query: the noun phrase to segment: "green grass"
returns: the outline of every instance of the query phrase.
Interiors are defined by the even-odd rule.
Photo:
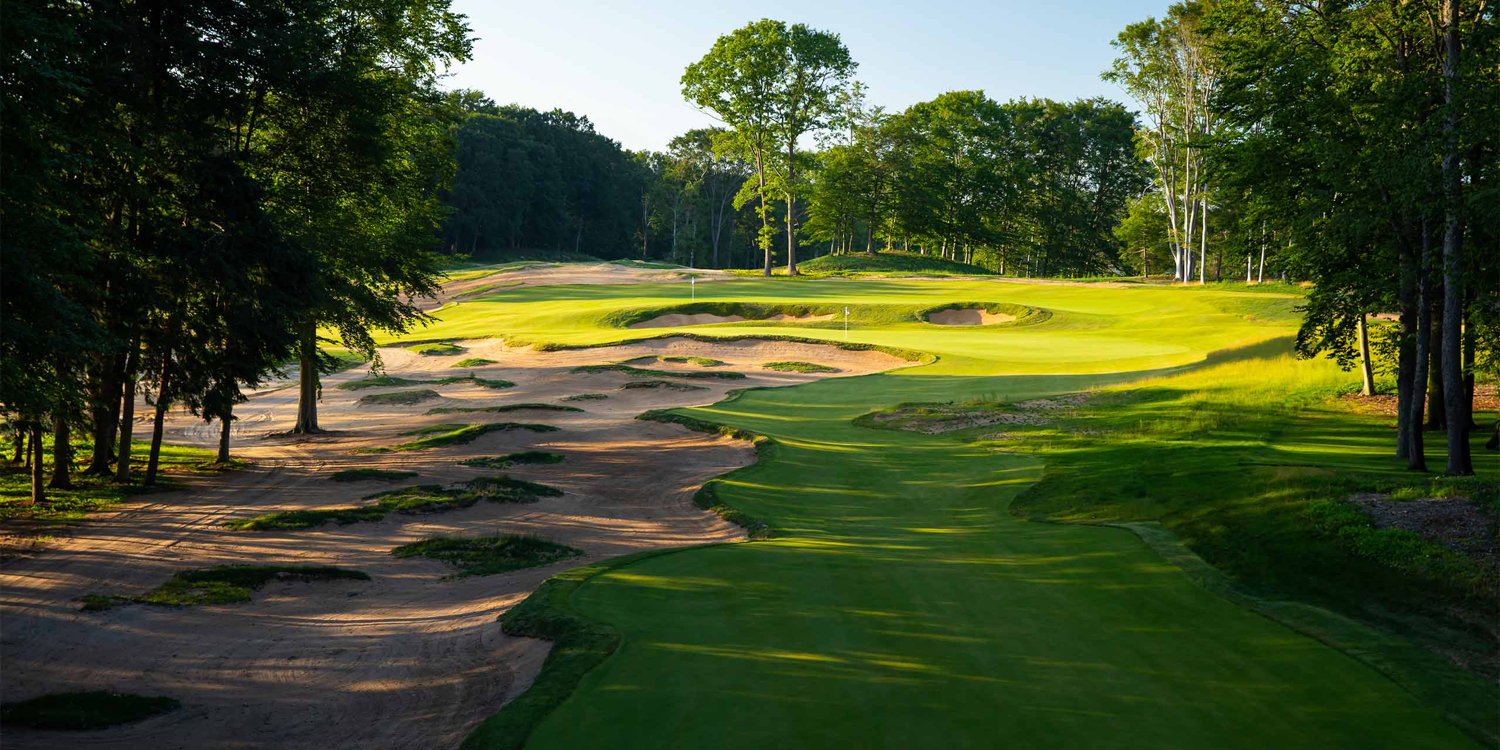
[[[742,373],[730,371],[669,371],[641,368],[623,364],[578,365],[570,370],[574,373],[590,373],[617,372],[626,374],[632,377],[706,379],[742,379],[746,376]]]
[[[546,565],[580,556],[583,551],[533,536],[505,534],[496,536],[456,538],[436,537],[401,546],[392,550],[393,555],[400,558],[421,557],[442,561],[458,569],[455,577],[492,575],[532,567]]]
[[[658,361],[671,363],[688,364],[693,364],[703,367],[711,367],[725,365],[725,361],[707,357],[666,355],[668,356],[654,355],[645,355],[620,362],[617,364],[644,364]]]
[[[562,454],[542,451],[527,451],[495,457],[481,457],[468,459],[458,462],[463,466],[497,469],[501,469],[520,464],[552,464],[564,462],[565,458]]]
[[[431,342],[427,343],[416,344],[406,347],[408,350],[424,356],[446,356],[459,354],[465,351],[464,348],[450,342]]]
[[[775,371],[810,373],[820,373],[839,372],[838,368],[814,363],[799,361],[778,361],[761,364],[762,368]]]
[[[583,412],[581,408],[563,405],[543,403],[516,403],[481,407],[439,407],[431,409],[426,413],[430,415],[456,413],[502,413],[526,410],[542,410],[568,412]]]
[[[677,746],[752,747],[838,744],[857,747],[992,746],[1000,737],[1028,747],[1459,747],[1477,704],[1493,714],[1494,690],[1367,623],[1386,624],[1327,597],[1281,586],[1277,575],[1336,578],[1348,599],[1392,600],[1377,587],[1412,575],[1401,550],[1364,542],[1306,510],[1326,495],[1280,511],[1279,485],[1263,483],[1254,450],[1302,466],[1270,468],[1270,475],[1398,475],[1380,419],[1311,408],[1267,433],[1260,422],[1218,422],[1189,400],[1158,413],[1151,407],[1211,386],[1207,381],[1163,385],[1145,406],[1119,406],[1119,426],[1144,434],[1128,451],[1071,421],[1112,405],[1113,394],[1012,442],[975,440],[996,427],[939,435],[859,427],[859,416],[897,404],[1024,400],[1173,376],[1243,360],[1246,391],[1276,368],[1297,317],[1297,292],[1141,285],[1114,287],[1019,284],[990,279],[924,283],[872,278],[831,282],[745,279],[699,288],[699,311],[763,308],[839,311],[839,320],[797,325],[795,339],[892,352],[918,365],[881,374],[739,393],[713,406],[674,412],[686,419],[761,435],[770,446],[759,463],[713,481],[698,502],[760,524],[762,541],[643,556],[559,575],[504,618],[508,630],[558,641],[533,688],[475,730],[470,747],[534,747],[656,746],[666,730]],[[545,349],[593,347],[676,332],[622,328],[623,323],[690,309],[678,284],[645,284],[622,287],[529,288],[454,308],[421,336],[496,337]],[[977,302],[1027,310],[1025,324],[947,328],[923,323],[922,311]],[[1200,555],[1223,569],[1269,561],[1245,600],[1209,584]],[[788,324],[752,321],[693,327],[694,337],[787,339]],[[1336,375],[1324,371],[1246,396],[1240,411],[1273,406]],[[1264,537],[1272,515],[1301,530],[1291,542]],[[1369,570],[1385,555],[1390,572],[1364,582],[1337,567]],[[1279,560],[1281,547],[1315,549],[1323,565],[1306,568],[1306,553]],[[1215,470],[1205,472],[1188,453],[1201,446]],[[1134,529],[1082,525],[1090,520],[1130,522]],[[1429,578],[1464,587],[1438,566]],[[1185,480],[1163,477],[1181,464]],[[841,312],[852,309],[846,341]],[[1070,522],[1037,524],[1022,515]]]
[[[418,472],[399,470],[394,471],[377,469],[362,468],[338,471],[328,476],[331,481],[343,482],[370,481],[396,481],[419,476]]]
[[[154,697],[98,690],[50,694],[0,705],[0,727],[63,731],[83,731],[100,729],[138,721],[175,710],[181,706],[178,700],[163,696]]]
[[[340,580],[369,580],[369,576],[363,572],[330,566],[284,565],[226,565],[178,572],[166,583],[137,597],[91,594],[80,597],[85,611],[98,611],[125,604],[136,603],[163,606],[188,606],[239,603],[251,601],[250,593],[273,581],[282,580],[309,581]]]
[[[665,389],[677,391],[689,391],[710,390],[705,386],[701,386],[664,380],[653,379],[627,382],[620,386],[621,390],[644,389]]]
[[[514,387],[514,382],[498,379],[482,379],[471,373],[467,375],[448,377],[435,380],[421,380],[385,375],[375,375],[353,381],[348,381],[337,386],[341,390],[355,391],[379,387],[402,387],[420,385],[448,385],[458,383],[471,383],[479,386],[496,389]]]
[[[604,400],[609,398],[608,394],[592,393],[586,393],[567,396],[559,400],[570,402]]]
[[[453,364],[452,367],[456,368],[465,367],[473,367],[484,366],[499,363],[495,360],[484,358],[465,358]]]
[[[429,389],[414,389],[416,390],[399,391],[365,395],[359,398],[357,404],[362,405],[412,405],[426,401],[442,398],[437,392]]]
[[[410,441],[392,446],[358,449],[352,452],[362,454],[381,454],[422,450],[469,443],[490,432],[522,429],[538,432],[558,431],[558,427],[543,424],[506,422],[495,423],[459,424],[450,423],[434,425],[403,433],[402,436],[422,436],[420,440]]]
[[[0,460],[0,520],[25,520],[46,525],[71,524],[94,512],[110,509],[126,498],[146,492],[169,490],[178,487],[171,477],[185,473],[219,473],[243,467],[245,463],[236,461],[227,466],[214,463],[216,452],[204,449],[163,443],[160,450],[158,487],[153,489],[136,484],[115,484],[113,478],[82,474],[87,463],[75,463],[71,476],[74,488],[65,490],[47,488],[45,503],[30,505],[30,471],[19,464]],[[150,448],[149,442],[133,440],[131,455],[132,477],[138,479],[145,470]],[[91,454],[91,445],[86,439],[76,438],[71,443],[76,462],[85,462]],[[52,475],[52,437],[44,434],[44,473],[49,482]],[[9,440],[4,445],[7,457],[14,456]]]
[[[471,506],[478,502],[534,502],[541,497],[561,496],[561,491],[545,485],[502,477],[482,477],[448,488],[434,484],[399,488],[366,496],[367,500],[377,500],[373,505],[288,511],[226,522],[221,526],[234,530],[286,530],[312,528],[331,522],[342,524],[379,521],[392,513],[415,514],[450,511]]]
[[[992,271],[977,266],[932,256],[896,251],[887,251],[870,254],[861,252],[842,255],[828,255],[798,263],[799,272],[811,275],[848,275],[881,274],[910,275],[993,275]]]

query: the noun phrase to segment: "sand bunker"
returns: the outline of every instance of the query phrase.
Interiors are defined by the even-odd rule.
[[[1013,321],[1017,318],[1013,315],[1002,313],[992,313],[980,308],[953,308],[932,313],[927,316],[927,322],[938,325],[957,326],[988,325]]]
[[[667,314],[629,325],[633,329],[675,327],[742,322],[750,319],[743,316],[735,315],[724,316],[704,313],[698,314]],[[779,314],[756,320],[776,322],[810,322],[834,319],[834,314],[830,314],[797,316]]]
[[[468,356],[497,360],[472,369],[482,378],[511,380],[516,387],[494,391],[468,382],[431,386],[441,397],[418,404],[356,404],[361,396],[400,389],[339,390],[337,384],[366,376],[358,369],[326,377],[319,422],[334,434],[300,439],[281,435],[294,423],[297,389],[281,383],[256,391],[237,410],[234,452],[255,465],[221,477],[182,475],[182,491],[143,495],[110,512],[94,514],[40,554],[8,562],[0,573],[4,702],[67,690],[100,689],[176,697],[182,709],[122,727],[68,734],[6,729],[5,748],[51,748],[64,744],[117,748],[166,747],[390,748],[455,747],[476,724],[529,686],[550,646],[543,641],[504,635],[495,619],[560,570],[639,550],[740,539],[743,531],[692,504],[702,482],[754,461],[750,443],[633,418],[644,410],[716,403],[731,389],[810,382],[828,374],[762,371],[766,360],[806,360],[837,366],[842,378],[911,364],[883,353],[785,341],[710,342],[671,337],[612,347],[542,353],[492,340],[462,342]],[[539,449],[567,456],[559,465],[515,465],[502,473],[562,489],[565,494],[526,504],[483,503],[444,513],[388,516],[384,521],[286,531],[236,532],[220,523],[285,510],[348,507],[365,494],[410,484],[451,484],[498,471],[461,466],[459,460]],[[270,584],[249,604],[177,608],[131,605],[100,613],[80,613],[75,597],[88,593],[137,594],[166,580],[174,571],[232,563],[333,564],[369,573],[371,581]],[[452,570],[439,561],[393,558],[390,549],[432,535],[463,536],[498,532],[534,534],[584,550],[582,558],[499,575],[443,580]],[[570,402],[583,412],[527,412],[526,419],[558,426],[557,432],[497,431],[465,445],[381,456],[352,455],[350,449],[401,443],[400,433],[442,422],[501,422],[515,415],[479,413],[428,414],[430,408],[552,402],[587,393],[609,393],[608,399]],[[711,356],[747,378],[693,380],[702,390],[620,389],[633,378],[620,372],[572,373],[572,367],[649,355]],[[390,375],[430,381],[453,374],[448,359],[387,347],[381,351]],[[170,442],[213,445],[219,427],[174,409],[167,428]],[[353,467],[410,470],[421,475],[399,483],[338,483],[327,475]],[[702,372],[696,364],[659,362],[652,368]]]

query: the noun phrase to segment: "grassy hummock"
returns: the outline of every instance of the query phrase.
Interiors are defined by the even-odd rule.
[[[433,537],[392,549],[392,555],[400,558],[421,557],[442,561],[459,569],[454,577],[489,575],[549,564],[583,555],[581,550],[533,536],[505,534],[493,536],[466,538]]]
[[[476,367],[494,364],[499,364],[496,360],[485,358],[465,358],[453,364],[452,367],[456,368],[467,367]]]
[[[137,603],[164,606],[186,606],[250,602],[250,592],[276,580],[316,581],[327,580],[370,580],[364,572],[329,566],[281,565],[226,565],[178,572],[170,580],[154,589],[136,597],[90,594],[80,598],[84,611],[99,611],[124,604]]]
[[[497,389],[513,387],[513,382],[500,379],[485,379],[477,377],[472,372],[467,375],[448,377],[435,380],[419,380],[387,375],[375,375],[339,384],[337,389],[354,391],[379,387],[401,387],[419,385],[446,385],[466,382],[484,387]]]
[[[542,451],[526,451],[495,457],[480,457],[467,459],[459,462],[462,466],[496,469],[501,469],[518,464],[551,464],[563,462],[566,458],[561,454]]]
[[[690,391],[709,390],[706,386],[702,386],[663,380],[642,380],[628,382],[622,385],[621,389],[627,390],[632,389],[651,389],[660,388],[678,391]]]
[[[430,389],[417,389],[415,390],[398,391],[366,395],[358,398],[357,405],[412,405],[426,401],[441,398],[440,394]]]
[[[63,731],[81,731],[101,729],[142,720],[177,709],[182,704],[173,698],[162,696],[148,696],[99,690],[50,694],[0,705],[0,727]]]
[[[449,342],[431,342],[427,343],[416,344],[406,347],[409,351],[426,356],[447,356],[463,353],[464,348]]]
[[[490,432],[521,429],[537,432],[549,432],[559,430],[555,426],[543,424],[507,422],[460,424],[445,423],[422,428],[400,434],[404,436],[425,436],[417,440],[390,446],[354,450],[353,453],[366,454],[380,454],[421,450],[468,443]]]
[[[426,414],[433,415],[455,413],[501,413],[526,410],[545,410],[567,412],[580,412],[585,411],[578,407],[554,404],[530,402],[479,407],[438,407],[429,410]]]
[[[762,368],[775,371],[809,373],[818,373],[839,372],[838,368],[802,361],[778,361],[761,364]]]
[[[372,505],[324,509],[286,511],[223,523],[223,527],[235,530],[278,530],[311,528],[330,522],[342,524],[379,521],[391,513],[415,514],[447,511],[471,506],[478,502],[534,502],[541,497],[560,496],[563,491],[544,485],[500,476],[482,477],[448,488],[435,484],[411,486],[368,495],[364,499],[377,501]]]
[[[372,481],[397,481],[418,476],[418,472],[401,470],[395,471],[365,468],[344,470],[329,475],[330,480],[339,482]]]
[[[711,367],[725,365],[724,361],[708,357],[668,355],[645,355],[621,361],[617,364],[645,364],[659,361],[663,362],[681,364],[693,364],[702,367]]]
[[[593,393],[584,393],[567,396],[560,399],[562,401],[572,402],[583,401],[602,400],[610,398],[607,394]]]
[[[669,371],[641,368],[623,364],[600,364],[598,365],[583,365],[572,368],[571,373],[582,373],[620,372],[633,377],[708,379],[714,378],[723,379],[742,379],[746,376],[741,372],[723,371]]]

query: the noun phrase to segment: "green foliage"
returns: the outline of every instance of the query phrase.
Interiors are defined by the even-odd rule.
[[[433,537],[392,549],[392,555],[400,558],[421,557],[442,561],[459,569],[456,577],[491,575],[532,567],[546,565],[580,556],[583,551],[533,536],[507,534],[494,536],[457,538]]]
[[[328,476],[331,481],[344,482],[365,481],[369,480],[378,481],[397,481],[418,476],[418,472],[399,470],[394,471],[378,469],[363,468],[338,471]]]
[[[429,389],[412,390],[370,394],[360,397],[357,403],[361,405],[411,405],[442,397],[437,392]]]
[[[449,342],[430,342],[428,343],[417,344],[406,347],[409,350],[418,354],[426,356],[445,356],[459,354],[465,351],[464,348]]]
[[[839,372],[838,368],[814,363],[799,361],[779,361],[765,363],[760,366],[764,369],[787,372],[816,373],[824,373]]]
[[[456,413],[501,413],[525,410],[542,410],[568,412],[583,412],[581,408],[563,405],[542,403],[514,403],[481,407],[439,407],[431,409],[426,413],[430,415]]]
[[[558,427],[543,424],[506,422],[474,424],[440,424],[401,434],[408,436],[427,435],[421,439],[399,444],[394,446],[359,449],[352,452],[366,454],[380,454],[423,450],[453,445],[469,443],[490,432],[522,429],[538,432],[558,431]]]
[[[0,519],[29,519],[48,522],[69,523],[82,519],[90,513],[109,509],[128,497],[153,490],[137,483],[120,484],[107,477],[85,474],[74,475],[70,489],[50,489],[44,501],[30,504],[30,480],[28,471],[15,464],[3,463],[0,467]],[[215,453],[201,448],[163,444],[159,459],[161,470],[169,476],[178,472],[209,470],[217,471],[234,470],[235,464],[224,466],[213,464]],[[133,441],[132,466],[137,471],[144,468],[149,449],[149,442]],[[50,447],[50,439],[44,439],[44,466],[50,466],[53,453]],[[73,452],[80,455],[88,443],[75,440]],[[158,489],[175,489],[171,481],[159,482]]]
[[[494,364],[498,364],[498,361],[485,358],[465,358],[453,364],[452,367],[456,368],[463,367],[476,367]]]
[[[569,371],[575,373],[588,373],[617,372],[626,374],[632,377],[668,378],[707,379],[742,379],[746,376],[742,373],[730,371],[670,371],[640,368],[622,364],[602,364],[598,365],[585,365],[574,367]]]
[[[542,451],[526,451],[495,457],[482,457],[467,459],[460,462],[461,465],[481,468],[502,469],[519,464],[552,464],[564,462],[565,458],[562,454]]]
[[[178,700],[163,696],[152,697],[133,694],[97,690],[48,694],[25,700],[0,704],[0,724],[8,728],[62,731],[83,731],[100,729],[138,721],[175,710],[181,706]]]
[[[896,251],[883,251],[876,253],[854,253],[821,256],[799,264],[799,270],[813,276],[847,276],[891,274],[906,275],[989,275],[993,272],[978,266],[948,259],[940,256]]]
[[[286,565],[226,565],[177,572],[168,582],[137,597],[87,595],[82,599],[85,611],[96,611],[130,603],[137,603],[164,606],[191,606],[247,602],[251,600],[250,593],[274,581],[370,580],[364,572],[329,566]]]

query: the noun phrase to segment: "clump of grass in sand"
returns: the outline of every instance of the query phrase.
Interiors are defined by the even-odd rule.
[[[400,558],[421,557],[443,561],[459,569],[454,577],[489,575],[549,564],[583,555],[583,551],[538,537],[506,534],[493,536],[466,538],[434,537],[392,549],[392,555]]]
[[[133,694],[97,690],[50,694],[0,705],[0,725],[10,728],[22,728],[42,730],[81,731],[99,729],[138,721],[180,708],[179,700],[163,696],[152,697]]]
[[[499,363],[495,360],[484,358],[465,358],[453,364],[452,367],[456,368],[465,367],[473,367],[484,366]]]
[[[610,398],[607,394],[593,393],[583,393],[564,397],[559,400],[571,402],[581,401],[602,400]]]
[[[482,477],[448,488],[434,484],[405,487],[365,496],[367,500],[377,500],[374,504],[366,506],[278,512],[248,519],[226,522],[222,526],[236,530],[259,530],[312,528],[329,522],[344,524],[377,521],[394,512],[409,514],[439,512],[468,507],[478,502],[534,502],[541,497],[563,495],[562,491],[546,485],[518,480],[501,475],[493,477]]]
[[[678,391],[689,391],[708,390],[708,387],[682,383],[678,383],[664,380],[645,380],[628,382],[622,385],[620,389],[648,389],[661,388]]]
[[[530,423],[500,422],[477,424],[438,424],[403,433],[402,436],[429,436],[393,446],[359,449],[351,452],[361,454],[379,454],[412,451],[469,443],[483,435],[491,432],[515,429],[524,429],[537,432],[556,431],[560,428],[551,425]]]
[[[445,356],[458,354],[464,352],[464,348],[450,342],[435,342],[429,343],[417,344],[406,347],[409,351],[426,356]]]
[[[478,413],[482,412],[497,413],[526,410],[544,410],[570,412],[581,412],[585,410],[577,407],[544,403],[517,403],[511,404],[487,406],[483,407],[438,407],[429,410],[426,414],[431,415],[454,413]]]
[[[667,371],[643,368],[618,363],[616,364],[584,365],[572,368],[571,373],[582,373],[620,372],[635,377],[661,377],[700,379],[708,378],[731,379],[742,379],[746,376],[741,372],[725,371]]]
[[[165,606],[185,606],[234,603],[250,601],[250,592],[276,580],[316,581],[327,580],[369,580],[368,573],[330,566],[269,565],[228,565],[177,572],[168,582],[137,597],[91,594],[80,598],[84,611],[98,611],[123,604],[138,603]]]
[[[542,451],[528,451],[495,457],[479,457],[459,461],[460,465],[483,468],[502,469],[517,464],[551,464],[563,462],[566,458],[561,454]]]
[[[340,482],[349,482],[370,480],[379,481],[397,481],[418,476],[418,472],[410,471],[394,471],[364,468],[339,471],[329,475],[330,480]]]
[[[430,400],[442,398],[437,392],[429,389],[419,389],[364,395],[358,401],[358,405],[411,405]]]
[[[464,376],[456,376],[433,380],[419,380],[387,375],[370,376],[359,380],[349,381],[338,385],[338,389],[354,391],[370,388],[383,387],[401,387],[419,385],[446,385],[467,382],[484,387],[496,389],[514,387],[514,382],[501,379],[486,379],[477,377],[472,372]]]
[[[787,372],[814,373],[838,372],[838,368],[819,364],[801,361],[777,361],[762,364],[762,368],[769,370]]]
[[[643,364],[657,361],[684,364],[693,364],[703,367],[710,367],[724,365],[725,361],[706,357],[670,355],[666,356],[656,355],[644,355],[619,362],[618,364]]]

